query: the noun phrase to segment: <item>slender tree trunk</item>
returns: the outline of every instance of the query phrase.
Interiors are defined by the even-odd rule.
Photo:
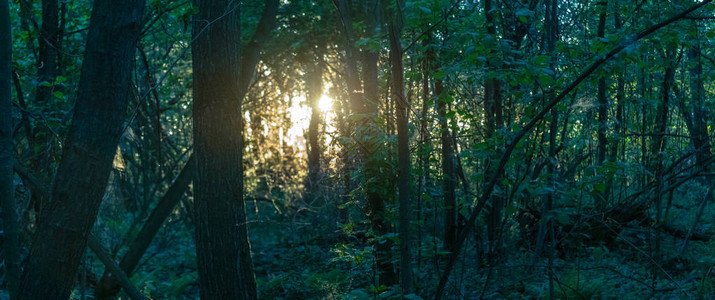
[[[556,73],[555,64],[557,59],[554,52],[557,38],[558,25],[557,8],[558,5],[556,0],[548,0],[544,2],[545,4],[545,51],[551,56],[550,67],[553,72],[553,77],[555,81]],[[558,133],[558,122],[559,118],[558,109],[554,108],[551,111],[551,120],[549,124],[549,147],[548,151],[549,157],[549,161],[547,164],[547,170],[550,181],[549,183],[555,191],[556,175],[555,169],[557,144],[556,140]],[[537,236],[536,247],[535,252],[537,257],[541,256],[545,241],[553,241],[550,235],[552,231],[552,220],[544,219],[540,224]],[[545,216],[552,210],[553,197],[553,193],[549,193],[545,198],[543,203],[541,215]],[[553,94],[546,95],[549,100],[553,98]],[[553,249],[548,249],[549,258]]]
[[[321,113],[319,106],[319,102],[322,95],[323,85],[322,78],[323,68],[322,63],[313,64],[309,63],[308,69],[306,73],[306,83],[308,87],[308,93],[307,97],[311,110],[311,117],[308,129],[308,182],[306,186],[307,193],[310,198],[319,197],[318,187],[318,183],[320,176],[320,162],[322,150],[319,137],[319,126],[322,122]]]
[[[400,42],[401,27],[399,15],[400,11],[398,8],[391,17],[389,26],[390,30],[390,57],[392,64],[393,83],[392,96],[394,100],[396,112],[396,119],[398,135],[398,179],[399,227],[400,249],[400,282],[403,294],[407,294],[412,293],[413,288],[411,263],[412,263],[411,253],[410,216],[412,212],[410,200],[410,159],[407,104],[404,93],[404,76],[402,62],[402,48]]]
[[[430,96],[430,79],[429,75],[431,71],[429,60],[424,59],[422,66],[422,104],[420,116],[420,139],[418,147],[418,162],[421,172],[418,183],[417,192],[417,216],[418,228],[417,232],[418,236],[417,241],[417,272],[421,274],[422,250],[422,236],[424,229],[424,222],[422,214],[423,210],[423,192],[427,183],[428,173],[429,148],[428,135],[428,121],[427,116],[429,108]],[[430,48],[431,36],[428,34],[426,39],[423,41],[423,45]]]
[[[50,111],[52,93],[56,87],[54,81],[58,74],[58,65],[57,61],[58,57],[59,19],[59,0],[42,0],[42,22],[38,36],[39,51],[37,62],[37,83],[34,104],[42,109],[43,113]],[[31,165],[33,169],[39,170],[38,175],[43,176],[49,176],[49,159],[51,150],[49,146],[51,141],[49,129],[44,126],[36,126],[32,135],[27,137],[31,144],[31,148],[40,151],[33,157]],[[37,213],[47,200],[40,197],[41,193],[32,190],[31,197],[31,203]]]
[[[660,252],[661,248],[660,229],[663,221],[662,192],[664,183],[663,180],[663,161],[664,157],[663,153],[666,149],[666,142],[665,135],[667,130],[670,96],[670,91],[674,81],[675,65],[675,61],[673,57],[676,53],[675,49],[666,49],[666,55],[668,60],[660,90],[661,101],[658,105],[655,121],[655,130],[651,146],[650,168],[655,177],[654,178],[655,185],[654,198],[656,209],[656,222],[655,251],[654,255],[656,262],[660,262]],[[660,272],[656,267],[653,272]]]
[[[607,155],[607,139],[608,117],[608,104],[606,80],[606,76],[601,76],[598,78],[597,89],[598,112],[597,149],[597,158],[596,165],[601,165],[605,162]],[[600,8],[599,18],[597,32],[597,36],[604,39],[605,35],[606,11],[607,13],[608,0],[601,0],[598,4]],[[608,204],[608,191],[601,191],[597,193],[596,208],[600,211],[604,211]]]
[[[485,136],[488,139],[493,138],[496,132],[496,129],[502,126],[502,122],[501,105],[502,99],[501,81],[494,75],[486,79],[484,87],[484,106],[486,123]],[[502,209],[504,204],[504,199],[503,195],[493,194],[490,198],[491,205],[490,210],[487,216],[487,234],[490,246],[490,254],[496,254],[499,235],[501,228]],[[492,5],[492,0],[485,0],[483,5],[486,18],[486,27],[487,33],[494,38],[495,43],[491,47],[489,58],[488,68],[492,71],[497,71],[500,67],[496,61],[498,60],[497,51],[496,16],[499,12]],[[496,177],[500,177],[501,174],[495,174],[495,167],[491,163],[491,158],[485,162],[485,181],[487,182]],[[497,145],[493,145],[493,149],[497,149]]]
[[[447,108],[448,96],[445,90],[444,83],[442,78],[435,78],[435,82],[434,93],[436,97],[440,129],[441,158],[442,180],[442,191],[443,195],[445,219],[444,228],[444,247],[450,251],[454,251],[454,244],[457,237],[459,228],[457,215],[458,211],[456,197],[456,175],[454,163],[454,152],[447,117]],[[436,54],[433,47],[427,49],[426,57],[427,63],[430,72],[437,72],[439,65]]]
[[[707,123],[709,116],[705,107],[704,98],[706,94],[704,87],[702,62],[700,57],[701,53],[700,41],[694,41],[694,46],[687,51],[687,57],[691,65],[689,69],[690,77],[690,88],[692,97],[690,103],[690,115],[689,117],[692,121],[692,128],[691,133],[693,136],[693,143],[696,153],[696,163],[701,166],[707,165],[707,161],[711,155],[710,139],[708,134]]]
[[[356,50],[354,46],[354,34],[352,24],[351,8],[347,0],[337,0],[338,15],[342,26],[343,47],[345,50],[345,82],[348,92],[348,104],[344,106],[343,128],[342,129],[343,135],[348,135],[353,134],[352,128],[356,124],[348,116],[354,113],[362,113],[362,88],[356,62]],[[342,147],[341,151],[341,155],[343,162],[343,178],[345,191],[343,198],[343,203],[348,203],[350,198],[350,193],[354,188],[354,183],[352,179],[356,157],[351,153],[347,147]],[[343,221],[348,220],[348,213],[345,208],[341,212]]]
[[[60,35],[59,24],[59,0],[42,0],[42,23],[40,33],[38,36],[39,47],[38,68],[38,83],[35,100],[35,104],[43,107],[43,109],[50,109],[46,105],[50,98],[53,90],[53,83],[58,72],[57,64],[59,33]],[[49,85],[42,85],[43,82],[49,83]]]
[[[3,245],[5,273],[7,288],[12,300],[16,296],[20,276],[19,235],[19,226],[14,195],[13,157],[14,148],[11,92],[12,72],[12,43],[8,1],[1,1],[0,6],[0,208],[2,209]]]
[[[279,4],[278,0],[266,1],[266,5],[256,30],[245,50],[241,48],[240,2],[227,0],[194,0],[198,10],[192,30],[194,39],[192,46],[194,89],[193,94],[194,147],[197,163],[197,173],[194,184],[195,192],[196,247],[201,297],[207,299],[257,299],[257,293],[243,199],[243,122],[241,104],[253,75],[259,52],[273,28]]]
[[[60,165],[53,185],[52,198],[40,213],[40,219],[21,280],[19,294],[21,299],[66,299],[70,296],[79,264],[87,244],[87,238],[96,218],[110,173],[130,94],[130,81],[136,43],[139,37],[144,6],[144,0],[127,0],[120,3],[104,0],[96,0],[94,4],[73,119]]]
[[[380,178],[379,165],[378,157],[374,154],[380,150],[375,140],[377,129],[374,122],[378,115],[379,96],[378,91],[378,74],[377,70],[379,57],[378,53],[372,50],[364,50],[362,62],[364,96],[362,105],[366,117],[360,133],[369,138],[362,139],[364,143],[363,154],[363,172],[366,178]],[[366,194],[366,198],[369,210],[368,214],[373,227],[379,236],[384,236],[390,233],[391,223],[387,220],[386,197],[386,191],[369,187]],[[398,283],[391,256],[392,241],[389,239],[376,243],[376,258],[380,274],[379,279],[380,285],[391,286]],[[367,32],[368,36],[375,36],[380,25],[379,17],[381,4],[381,0],[371,0],[365,2],[367,18],[368,18]]]
[[[618,148],[622,141],[624,126],[625,90],[625,72],[622,71],[617,74],[616,99],[616,114],[614,127],[614,131],[616,138],[615,140],[611,142],[610,149],[609,161],[614,162],[618,161],[619,153]],[[621,29],[622,25],[620,14],[618,10],[618,4],[617,1],[614,5],[614,26],[617,31]],[[614,181],[610,178],[609,181],[606,185],[606,194],[609,195]],[[620,192],[618,198],[614,201],[621,201]],[[619,177],[619,181],[622,181],[623,177]],[[626,152],[624,148],[622,152]]]

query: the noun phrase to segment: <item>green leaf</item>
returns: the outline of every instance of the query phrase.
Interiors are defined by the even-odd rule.
[[[539,64],[540,65],[546,63],[548,61],[549,57],[545,55],[541,55],[534,57],[534,59],[533,60],[535,64]]]
[[[542,86],[550,86],[554,81],[552,77],[545,74],[540,74],[539,77],[539,81]]]
[[[54,94],[52,95],[59,99],[64,99],[64,94],[62,92],[58,91],[55,91],[51,94]]]
[[[556,214],[556,221],[562,225],[566,225],[570,223],[570,219],[567,213],[563,212],[560,212]]]
[[[603,193],[606,189],[606,184],[604,183],[598,183],[594,185],[594,189],[598,191],[599,192]]]
[[[57,78],[56,78],[54,83],[55,85],[60,84],[66,81],[66,77],[59,75],[61,76],[57,76]]]

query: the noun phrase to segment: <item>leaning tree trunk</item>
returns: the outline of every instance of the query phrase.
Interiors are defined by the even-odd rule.
[[[191,155],[186,164],[164,195],[157,204],[122,258],[119,264],[121,270],[130,276],[136,267],[164,222],[171,213],[182,198],[193,178],[195,173],[195,160],[194,155]],[[106,269],[100,280],[96,289],[96,299],[114,299],[121,288],[120,279]]]
[[[129,0],[118,2],[103,0],[96,0],[94,4],[73,119],[53,187],[50,202],[41,209],[39,222],[27,260],[20,284],[19,299],[68,299],[71,293],[79,264],[87,244],[87,239],[98,212],[110,172],[118,141],[121,135],[125,113],[131,92],[131,71],[134,59],[135,46],[140,34],[144,0]]]
[[[255,33],[244,51],[241,47],[240,1],[220,0],[194,0],[199,12],[195,17],[192,48],[194,85],[193,94],[194,148],[197,164],[194,186],[195,190],[196,245],[201,297],[205,299],[257,299],[257,292],[247,228],[245,208],[243,200],[243,174],[242,159],[243,155],[242,116],[241,102],[244,97],[258,59],[258,53],[272,30],[279,4],[278,0],[266,1],[266,6]]]
[[[3,0],[0,4],[0,208],[2,208],[2,224],[4,232],[2,246],[7,288],[12,298],[16,295],[19,276],[19,251],[18,226],[14,194],[13,171],[13,152],[14,152],[12,123],[11,82],[12,78],[11,69],[12,45],[8,2]]]

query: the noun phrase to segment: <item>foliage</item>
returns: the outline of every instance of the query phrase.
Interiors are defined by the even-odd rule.
[[[443,292],[453,298],[662,298],[712,297],[715,257],[713,192],[714,54],[715,29],[711,22],[715,7],[712,3],[628,46],[595,70],[550,110],[546,106],[596,60],[649,27],[700,2],[691,0],[659,1],[449,1],[445,0],[383,1],[281,1],[276,28],[271,33],[241,104],[244,146],[244,193],[259,296],[268,299],[432,298],[454,251],[448,248],[444,225],[447,221],[444,182],[454,179],[458,230],[467,229],[470,215],[476,213],[473,230],[466,235]],[[144,28],[133,67],[132,98],[107,189],[93,233],[119,262],[193,152],[191,32],[198,9],[188,1],[151,0],[147,3]],[[10,3],[15,84],[13,111],[15,159],[48,187],[61,161],[73,114],[92,4],[85,1],[61,1],[62,41],[58,57],[58,76],[48,82],[37,79],[42,1],[21,0]],[[130,277],[139,290],[155,299],[199,297],[198,274],[194,243],[193,187],[182,194]],[[398,155],[394,93],[387,20],[401,21],[405,96],[409,114],[410,195],[413,210],[408,223],[398,218]],[[322,94],[332,100],[332,109],[317,113],[320,154],[317,180],[309,178],[309,126],[312,116],[308,72],[321,67]],[[15,181],[17,206],[23,208],[23,249],[30,245],[41,205],[34,202],[34,183],[19,171]],[[399,245],[407,243],[413,256],[414,292],[382,284],[381,262],[399,270]],[[87,254],[73,298],[93,293],[106,269],[93,254]],[[241,29],[243,46],[249,45],[265,5],[263,1],[241,1]],[[453,152],[454,174],[443,171],[442,121]],[[369,54],[376,54],[375,99],[368,94]],[[50,87],[52,96],[45,104],[34,101],[38,88]],[[411,228],[413,240],[401,241],[397,232],[402,225]],[[532,119],[537,121],[520,141],[513,140]],[[597,34],[601,13],[605,13],[603,37]],[[605,119],[600,113],[602,88],[606,100]],[[508,155],[501,171],[496,172],[503,155]],[[599,161],[601,148],[606,150],[605,160]],[[555,29],[555,42],[547,37]],[[547,9],[554,4],[554,17]]]

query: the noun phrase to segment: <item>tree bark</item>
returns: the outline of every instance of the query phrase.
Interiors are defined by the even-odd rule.
[[[193,93],[194,148],[197,162],[197,174],[194,182],[195,192],[196,247],[201,297],[205,299],[257,299],[257,292],[247,228],[245,208],[243,200],[243,122],[241,104],[253,75],[260,51],[274,25],[279,4],[278,0],[267,1],[256,31],[245,49],[241,49],[240,3],[228,0],[215,1],[194,0],[198,10],[193,27],[194,42],[192,46],[194,88]]]
[[[323,84],[322,81],[322,63],[315,64],[309,63],[306,73],[306,85],[308,86],[307,95],[308,100],[311,111],[311,116],[308,129],[308,182],[306,186],[307,195],[312,198],[319,196],[317,188],[320,175],[320,160],[322,151],[319,138],[319,126],[322,120],[319,106],[319,102],[322,95]]]
[[[411,263],[412,263],[411,253],[410,216],[412,212],[410,200],[410,154],[409,145],[408,114],[407,105],[404,93],[404,77],[402,61],[402,48],[400,43],[401,25],[399,22],[399,15],[400,11],[398,8],[391,17],[389,26],[390,32],[390,57],[392,64],[393,85],[392,94],[395,103],[398,140],[398,195],[399,213],[400,267],[400,285],[404,294],[412,293],[413,288]]]
[[[454,246],[458,233],[459,228],[458,225],[456,193],[456,173],[454,163],[454,155],[447,117],[447,95],[442,78],[435,78],[434,93],[436,97],[440,129],[441,161],[442,177],[442,190],[443,196],[445,220],[443,231],[444,248],[450,251],[454,251]],[[426,59],[430,72],[437,72],[440,67],[433,46],[427,50]]]
[[[670,93],[671,88],[674,83],[675,71],[676,63],[674,57],[676,50],[672,47],[666,50],[666,63],[665,72],[660,89],[660,94],[661,101],[658,105],[655,120],[655,131],[652,139],[649,168],[654,175],[655,188],[654,195],[654,200],[656,208],[656,230],[654,255],[656,262],[660,262],[661,241],[660,236],[660,232],[658,229],[663,221],[662,192],[664,185],[663,159],[664,157],[663,153],[666,149],[666,141],[665,134],[667,130],[668,117],[669,113]],[[659,273],[660,269],[654,268],[654,273]]]
[[[608,114],[608,104],[606,80],[606,76],[601,76],[598,78],[597,89],[598,112],[597,149],[597,158],[596,165],[602,165],[605,161],[607,157],[607,142]],[[599,18],[597,32],[597,36],[604,39],[605,35],[606,11],[607,13],[608,0],[602,0],[598,2],[600,8]],[[608,200],[608,191],[602,191],[597,193],[596,200],[596,208],[600,211],[605,211]]]
[[[373,183],[367,183],[366,190],[365,196],[367,203],[368,215],[371,224],[378,236],[383,237],[389,233],[391,225],[387,217],[386,201],[388,188],[384,186],[375,186],[383,183],[384,175],[379,172],[380,158],[376,157],[375,153],[380,150],[377,141],[377,127],[374,122],[378,115],[378,104],[380,100],[378,93],[378,81],[377,65],[379,56],[376,51],[368,49],[363,51],[362,63],[363,81],[363,97],[360,106],[365,116],[362,123],[357,130],[358,139],[362,142],[361,152],[363,163],[362,176],[370,179]],[[375,244],[375,256],[380,274],[380,284],[386,286],[395,285],[398,281],[392,261],[392,241],[388,239]],[[379,18],[381,4],[380,0],[365,1],[365,12],[367,16],[367,28],[366,32],[369,37],[374,37],[378,32],[378,28],[381,24]]]
[[[494,42],[491,46],[488,65],[489,70],[495,74],[486,78],[484,85],[485,136],[488,140],[493,138],[497,129],[501,127],[503,122],[501,109],[502,97],[501,80],[495,76],[500,68],[497,55],[498,36],[496,30],[496,17],[498,13],[498,9],[494,8],[491,0],[485,0],[483,5],[485,14],[487,34],[491,36]],[[489,243],[489,252],[491,257],[498,252],[497,247],[501,229],[502,210],[504,203],[504,199],[503,195],[494,194],[490,196],[491,207],[487,216],[487,235]],[[497,174],[490,158],[485,163],[485,183],[495,177],[501,177],[501,174]],[[492,145],[492,149],[497,149],[497,145]]]
[[[38,71],[38,84],[35,97],[35,104],[47,109],[47,103],[50,99],[53,88],[53,84],[58,72],[57,66],[58,50],[58,40],[60,32],[59,27],[59,0],[42,0],[42,21],[40,33],[38,37],[39,51],[39,55],[37,63]],[[49,85],[42,85],[43,82],[49,83]]]
[[[72,124],[52,190],[52,199],[43,208],[21,281],[19,295],[20,299],[66,299],[70,296],[79,264],[87,244],[87,238],[97,215],[111,169],[118,141],[121,135],[122,125],[130,94],[130,81],[136,43],[140,34],[144,0],[127,0],[120,3],[104,0],[96,0],[94,6]]]
[[[1,1],[0,6],[0,205],[2,209],[3,233],[2,240],[7,288],[13,300],[16,295],[20,276],[19,233],[19,227],[14,194],[15,194],[13,170],[13,156],[14,151],[12,109],[11,95],[12,67],[11,61],[12,57],[12,43],[8,1]]]

